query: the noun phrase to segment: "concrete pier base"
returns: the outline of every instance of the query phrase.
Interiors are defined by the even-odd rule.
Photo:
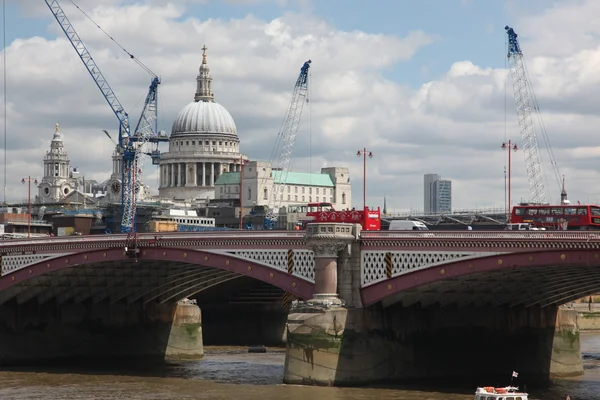
[[[173,318],[166,350],[165,351],[165,359],[169,361],[196,360],[203,358],[204,354],[202,329],[201,312],[200,308],[195,304],[188,302],[178,302]]]
[[[167,359],[197,359],[203,356],[199,309],[196,305],[158,304],[150,304],[144,307],[140,304],[131,304],[121,303],[75,304],[65,303],[59,306],[50,303],[39,306],[35,301],[22,305],[14,303],[5,304],[0,307],[0,365],[39,365],[43,363],[53,363],[70,360],[81,360],[118,359],[127,362],[163,362]]]
[[[550,377],[570,377],[583,375],[583,363],[580,344],[580,331],[578,321],[578,314],[577,310],[560,308],[558,311],[552,350],[550,370]]]
[[[348,386],[361,385],[383,381],[390,377],[392,369],[389,364],[391,360],[389,353],[392,344],[374,333],[376,326],[381,327],[381,318],[364,309],[349,309],[338,307],[324,311],[316,308],[299,309],[289,315],[288,322],[288,332],[284,373],[284,383],[295,384],[338,386]]]
[[[580,375],[583,371],[579,346],[579,336],[573,316],[555,308],[535,309],[406,309],[399,307],[389,309],[323,308],[311,307],[308,303],[303,307],[298,307],[291,312],[288,319],[288,337],[284,377],[284,383],[340,386],[361,385],[393,381],[423,379],[462,379],[466,377],[509,383],[512,371],[517,371],[523,382],[543,381],[552,377]]]

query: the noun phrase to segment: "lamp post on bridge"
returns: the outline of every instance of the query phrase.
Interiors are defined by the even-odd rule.
[[[248,161],[250,160],[245,160],[243,159],[243,155],[240,155],[240,159],[239,160],[235,160],[235,165],[240,165],[239,172],[240,176],[239,183],[239,200],[240,206],[239,204],[240,209],[239,216],[239,229],[242,230],[243,228],[243,173],[244,165],[250,162]]]
[[[512,151],[516,152],[518,150],[518,146],[509,139],[508,143],[504,141],[500,147],[504,150],[508,150],[508,210],[504,210],[507,212],[507,222],[511,224],[511,215],[512,217],[511,208],[511,155]]]
[[[363,148],[363,150],[358,150],[357,152],[357,156],[363,156],[363,210],[366,209],[366,185],[367,185],[366,181],[367,173],[366,174],[367,156],[370,158],[374,157],[372,152],[367,150],[367,148]]]
[[[31,176],[26,177],[28,178],[23,178],[21,181],[22,184],[28,183],[28,238],[30,238],[31,230],[31,183],[32,179]],[[37,179],[34,178],[33,180],[35,185],[39,184],[38,183]]]

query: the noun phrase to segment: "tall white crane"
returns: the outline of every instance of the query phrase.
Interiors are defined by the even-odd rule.
[[[304,105],[308,100],[307,96],[308,92],[308,72],[312,61],[308,60],[303,65],[294,87],[293,93],[288,110],[285,116],[271,155],[272,161],[277,154],[278,156],[276,166],[273,170],[279,174],[278,179],[273,178],[273,187],[271,196],[269,198],[268,210],[265,217],[264,226],[265,229],[274,229],[282,202],[284,190],[287,180],[292,153]]]
[[[539,111],[536,98],[528,76],[518,38],[513,28],[505,26],[508,37],[508,58],[513,84],[514,96],[517,110],[518,122],[521,130],[522,146],[526,164],[526,170],[529,182],[531,198],[531,203],[544,204],[548,203],[545,187],[545,178],[537,140],[536,126],[532,118],[532,112],[538,112],[539,128],[543,135],[556,178],[560,187],[560,175]]]

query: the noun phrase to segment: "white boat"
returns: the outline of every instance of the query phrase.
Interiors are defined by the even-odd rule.
[[[523,392],[519,391],[518,387],[511,386],[503,387],[496,387],[487,386],[483,387],[478,387],[475,394],[474,400],[528,400],[528,394]]]

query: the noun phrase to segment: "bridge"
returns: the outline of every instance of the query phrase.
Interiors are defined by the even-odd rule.
[[[578,374],[582,371],[576,324],[570,315],[559,312],[558,306],[600,290],[600,236],[594,232],[550,231],[361,232],[358,225],[327,223],[309,225],[306,231],[238,231],[56,237],[6,240],[0,243],[1,263],[0,288],[0,314],[5,322],[0,335],[0,363],[10,364],[68,357],[117,355],[129,357],[202,357],[202,332],[211,328],[199,315],[206,302],[218,303],[226,288],[240,289],[259,281],[278,289],[290,311],[281,307],[288,323],[262,325],[262,329],[284,329],[274,335],[287,336],[286,382],[299,383],[342,384],[419,377],[444,377],[452,373],[486,372],[494,374],[521,367],[522,373],[539,376]],[[227,321],[228,309],[214,319],[221,332],[244,334],[251,323],[233,328]],[[476,350],[498,355],[497,362],[484,368],[464,355],[475,356]],[[199,307],[182,299],[197,298]],[[516,351],[508,357],[509,347]]]

